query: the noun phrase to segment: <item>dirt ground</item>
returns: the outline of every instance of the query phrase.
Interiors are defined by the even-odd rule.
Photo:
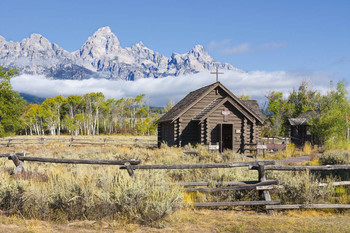
[[[44,232],[72,232],[76,233],[85,232],[350,232],[350,213],[339,214],[339,213],[311,211],[291,211],[279,213],[275,216],[270,216],[263,213],[259,213],[246,211],[220,210],[181,210],[169,218],[165,221],[154,226],[144,226],[137,224],[129,224],[124,221],[117,220],[99,221],[88,221],[88,220],[63,223],[51,222],[35,220],[26,220],[20,217],[9,217],[2,215],[0,225],[0,232]]]

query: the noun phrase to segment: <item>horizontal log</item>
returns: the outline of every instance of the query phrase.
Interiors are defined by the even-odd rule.
[[[272,201],[245,201],[227,202],[211,202],[197,203],[193,203],[193,206],[196,207],[211,207],[230,206],[251,206],[270,205],[276,205],[280,204],[280,200],[274,200]]]
[[[195,169],[214,168],[222,168],[243,167],[256,166],[259,164],[257,163],[268,164],[273,164],[276,162],[273,160],[266,160],[264,161],[244,162],[221,163],[217,163],[199,164],[179,164],[159,165],[146,165],[130,166],[131,169]],[[125,169],[125,167],[121,165],[120,169]]]
[[[10,142],[5,144],[5,145],[9,144],[10,145],[32,145],[41,144],[41,142],[11,142],[13,141]]]
[[[265,181],[254,184],[242,184],[234,186],[221,188],[223,187],[215,188],[189,188],[185,189],[185,192],[196,192],[209,193],[227,191],[231,191],[250,190],[257,189],[258,186],[265,186],[266,188],[266,185],[277,184],[277,181],[273,180],[271,181]]]
[[[350,170],[350,165],[333,165],[315,166],[275,166],[267,165],[269,166],[265,166],[265,170],[271,170],[290,171],[300,171],[311,170],[320,171],[339,170]]]
[[[276,210],[281,209],[279,210],[296,209],[350,209],[350,204],[294,204],[290,205],[266,205],[266,209],[269,210]]]
[[[73,140],[72,145],[104,145],[104,143],[102,142],[74,142]]]
[[[325,183],[321,183],[317,186],[323,187],[328,185],[335,186],[346,186],[350,185],[350,181],[341,181],[337,182]]]
[[[281,186],[279,185],[268,185],[266,186],[258,186],[257,185],[256,190],[260,191],[258,190],[272,190],[276,188],[278,188]]]
[[[81,141],[79,140],[86,141],[105,141],[103,140],[110,141],[158,141],[155,139],[135,138],[125,139],[113,139],[95,138],[73,138],[73,141]],[[71,141],[71,138],[12,138],[8,139],[0,139],[0,141],[5,142],[11,141],[11,143],[14,141],[44,141],[48,140],[55,141]]]
[[[28,152],[17,152],[19,153],[14,153],[0,154],[0,157],[6,157],[7,158],[12,155],[23,156],[24,154],[25,153],[27,155],[30,153]]]
[[[57,163],[76,164],[87,164],[106,165],[125,165],[126,163],[130,163],[131,165],[135,165],[140,163],[140,161],[138,160],[95,160],[75,159],[64,159],[50,158],[32,157],[18,156],[18,159],[22,161],[40,162],[53,163]],[[8,158],[11,160],[11,157]]]
[[[193,186],[207,186],[212,184],[216,186],[237,186],[241,185],[256,184],[261,182],[259,181],[227,181],[211,182],[201,181],[203,182],[188,182],[170,183],[173,185],[177,185],[186,187]],[[279,182],[276,180],[267,180],[263,182],[268,182],[268,184],[276,184]]]
[[[1,141],[6,141],[4,142],[8,141],[6,142],[11,141],[17,141],[22,140],[23,141],[34,140],[38,140],[38,138],[16,138],[12,139],[1,139]]]

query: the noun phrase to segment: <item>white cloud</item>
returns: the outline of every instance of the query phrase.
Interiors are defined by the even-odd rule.
[[[237,45],[233,45],[231,39],[224,39],[226,40],[218,41],[210,41],[210,42],[207,47],[209,51],[215,51],[221,54],[231,55],[236,54],[242,54],[254,52],[265,51],[269,51],[279,49],[288,46],[288,42],[271,42],[265,43],[258,45],[250,45],[252,44],[247,42]]]
[[[265,43],[259,46],[258,46],[257,50],[273,50],[285,47],[289,44],[285,42],[272,42],[270,43]]]
[[[230,48],[224,48],[220,50],[220,53],[225,54],[231,54],[229,55],[235,54],[248,53],[252,51],[252,49],[249,44],[250,43],[245,43],[241,44],[237,46]]]
[[[224,46],[230,45],[231,41],[231,39],[224,39],[226,40],[218,41],[210,41],[210,43],[209,43],[207,48],[209,49],[207,50],[212,50],[218,48],[220,48]]]
[[[215,75],[205,72],[193,75],[187,75],[176,77],[170,77],[155,79],[150,78],[133,81],[110,80],[102,79],[74,80],[56,80],[48,79],[43,76],[33,75],[21,75],[16,77],[11,80],[14,90],[20,92],[34,95],[42,97],[51,97],[59,95],[67,96],[71,94],[83,95],[90,92],[102,92],[108,98],[113,98],[118,99],[124,97],[134,97],[140,94],[146,94],[150,99],[151,106],[164,106],[169,98],[174,98],[176,103],[187,94],[192,91],[215,82]],[[287,94],[294,88],[298,87],[302,80],[309,80],[314,84],[313,89],[325,91],[329,85],[330,76],[324,74],[302,73],[279,71],[272,72],[258,71],[253,71],[244,73],[233,71],[224,71],[224,74],[219,76],[219,81],[237,96],[242,94],[249,95],[251,98],[258,99],[261,104],[266,100],[264,96],[270,91],[280,91]]]

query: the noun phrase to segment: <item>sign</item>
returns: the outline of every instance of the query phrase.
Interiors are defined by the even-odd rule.
[[[226,108],[224,108],[222,112],[222,114],[224,117],[223,121],[226,122],[228,121],[228,116],[230,115],[230,111]]]
[[[267,145],[257,145],[257,149],[267,149]]]
[[[219,145],[209,145],[209,150],[219,150]]]

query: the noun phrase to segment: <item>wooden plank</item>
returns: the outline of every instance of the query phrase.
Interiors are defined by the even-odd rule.
[[[254,184],[261,183],[258,181],[225,181],[213,182],[215,183],[203,181],[201,182],[188,182],[170,183],[173,185],[177,185],[186,187],[195,186],[207,186],[211,184],[215,185],[216,186],[232,186],[241,185]],[[276,180],[267,180],[268,184],[278,184],[278,181]]]
[[[196,207],[212,207],[231,206],[252,206],[271,205],[276,205],[280,204],[280,200],[275,200],[273,201],[245,201],[227,202],[211,202],[197,203],[193,203],[193,206]]]
[[[159,165],[145,165],[131,166],[132,169],[193,169],[214,168],[223,168],[242,167],[257,166],[259,162],[260,163],[269,164],[273,164],[276,162],[273,160],[267,160],[263,161],[247,162],[242,162],[222,163],[218,163],[198,164],[179,164]],[[125,167],[121,165],[120,169],[125,169]]]
[[[268,181],[270,182],[264,181],[266,182],[261,182],[254,184],[242,184],[229,187],[211,188],[189,188],[185,189],[185,192],[198,192],[209,193],[225,191],[233,191],[248,190],[252,190],[257,189],[258,186],[263,186],[263,187],[270,184],[275,184],[278,182],[276,181]],[[267,190],[267,188],[263,189],[259,189],[262,190]],[[272,199],[268,200],[266,201],[272,201],[270,200]]]
[[[14,153],[0,154],[0,159],[2,157],[6,157],[7,158],[12,155],[23,156],[24,154],[28,155],[30,153],[28,152],[17,152],[19,153]]]
[[[333,165],[315,166],[275,166],[267,165],[266,167],[265,165],[265,170],[270,170],[289,171],[299,171],[312,170],[320,171],[339,170],[350,170],[350,165]]]
[[[279,187],[278,185],[267,185],[265,186],[258,186],[257,185],[256,190],[260,191],[261,190],[271,190],[276,188],[280,188]]]
[[[141,162],[138,160],[94,160],[74,159],[64,159],[50,158],[32,157],[18,156],[18,159],[22,161],[42,162],[51,163],[57,163],[76,164],[88,164],[107,165],[126,165],[124,164],[129,163],[132,165],[138,164]],[[11,159],[10,156],[9,159]]]
[[[346,186],[350,185],[350,181],[342,181],[338,182],[324,183],[321,183],[317,186],[323,187],[328,185],[335,186]]]
[[[350,204],[294,204],[290,205],[266,205],[266,209],[269,210],[278,210],[297,209],[350,209]]]
[[[262,182],[266,181],[265,170],[265,165],[262,163],[258,163],[258,171],[259,181]],[[259,191],[261,196],[266,200],[264,201],[271,201],[271,197],[269,191],[267,190],[261,190],[263,191]],[[267,213],[270,215],[275,215],[275,212],[272,210],[267,210]]]

